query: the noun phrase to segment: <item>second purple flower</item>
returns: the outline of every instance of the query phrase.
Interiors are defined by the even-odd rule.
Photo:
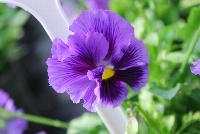
[[[128,22],[118,15],[110,11],[100,10],[94,11],[85,11],[76,19],[70,27],[70,30],[75,34],[69,36],[67,45],[58,38],[54,40],[52,48],[52,57],[47,60],[49,81],[50,85],[59,93],[67,92],[70,96],[72,101],[75,103],[79,103],[82,98],[84,102],[83,106],[90,111],[95,111],[95,106],[100,105],[108,107],[115,107],[121,104],[126,99],[128,91],[126,84],[127,84],[133,88],[133,90],[137,91],[145,85],[147,81],[149,73],[148,67],[149,61],[147,50],[143,42],[135,38],[134,34],[134,30]]]
[[[0,134],[23,134],[25,130],[26,130],[28,126],[28,122],[26,120],[12,117],[13,118],[7,117],[7,116],[0,113],[0,120],[5,121],[4,123],[5,123],[3,128],[0,128]],[[16,108],[14,104],[14,102],[6,92],[1,89],[0,90],[0,107],[8,111],[15,112],[21,113],[20,112],[22,111],[17,109]]]

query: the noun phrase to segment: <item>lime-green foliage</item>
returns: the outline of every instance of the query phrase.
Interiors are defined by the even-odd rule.
[[[192,61],[200,57],[200,35],[198,30],[200,30],[200,6],[198,5],[200,1],[193,1],[195,4],[190,3],[190,6],[186,4],[186,1],[176,0],[111,0],[111,9],[126,18],[135,28],[135,36],[143,40],[148,48],[150,59],[150,75],[148,83],[138,94],[132,93],[132,91],[129,92],[129,97],[123,105],[130,115],[135,114],[139,120],[139,125],[144,129],[139,129],[139,134],[172,134],[177,133],[198,134],[200,133],[200,131],[197,132],[199,122],[195,119],[193,119],[193,113],[200,112],[200,98],[200,86],[200,76],[194,76],[190,71],[190,66]],[[191,119],[187,123],[183,120],[190,112]],[[192,54],[190,54],[189,50],[194,50]],[[196,47],[192,49],[192,45]]]
[[[86,113],[84,114],[80,117],[75,119],[70,122],[68,132],[67,130],[67,134],[109,134],[102,122],[96,114],[92,114]]]
[[[23,11],[22,10],[9,8],[7,5],[1,4],[0,5],[0,72],[4,68],[10,63],[18,59],[24,52],[18,41],[23,35],[23,30],[22,28],[25,23],[27,20],[29,15]]]
[[[136,93],[129,89],[129,93],[128,98],[123,105],[128,115],[137,117],[139,124],[139,134],[200,134],[200,120],[199,116],[200,110],[200,76],[193,75],[190,71],[190,67],[192,62],[200,57],[200,1],[198,0],[111,0],[110,4],[110,9],[115,12],[118,13],[130,22],[135,29],[135,36],[143,40],[148,48],[150,59],[150,75],[148,83],[140,92]]]

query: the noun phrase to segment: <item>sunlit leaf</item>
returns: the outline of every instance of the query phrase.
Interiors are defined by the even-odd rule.
[[[191,8],[193,9],[190,11],[190,14],[188,18],[187,24],[184,30],[183,31],[183,35],[185,36],[183,36],[185,43],[185,45],[189,44],[188,41],[189,43],[192,39],[193,35],[195,32],[200,26],[200,18],[199,20],[200,16],[200,6],[198,7]],[[189,46],[185,46],[186,50]]]
[[[181,8],[183,9],[188,8],[193,6],[198,5],[200,4],[200,0],[182,0],[180,3]]]
[[[168,89],[162,89],[158,87],[157,87],[154,83],[152,87],[150,87],[149,91],[155,95],[162,97],[166,99],[171,100],[177,93],[181,87],[181,85],[179,82],[174,88]]]
[[[173,63],[182,63],[183,62],[185,58],[185,54],[181,52],[172,52],[170,53],[165,55],[165,59],[163,60]]]
[[[24,25],[27,21],[28,17],[29,19],[29,14],[22,10],[18,11],[16,15],[15,15],[10,23],[10,26],[16,26],[20,27]]]
[[[152,132],[149,134],[162,134],[160,133],[164,134],[164,130],[161,128],[164,127],[160,125],[160,126],[157,125],[159,122],[154,119],[149,113],[145,111],[138,105],[136,108],[136,110],[139,114],[141,117],[142,115],[142,117],[147,124],[149,129],[151,129],[148,131]]]
[[[70,122],[68,131],[66,132],[69,134],[108,134],[108,133],[102,122],[99,117],[96,114],[86,113],[81,116],[82,117],[76,118]]]

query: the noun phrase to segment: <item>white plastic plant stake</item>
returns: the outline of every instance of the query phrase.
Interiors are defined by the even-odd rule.
[[[96,106],[97,112],[103,121],[105,125],[108,129],[111,134],[125,134],[125,129],[128,121],[127,117],[124,112],[122,108],[121,107],[121,106],[111,109],[112,108],[105,108],[98,106],[97,108]]]
[[[69,22],[65,16],[62,10],[62,8],[59,0],[0,0],[0,2],[4,3],[13,4],[20,7],[25,10],[31,14],[40,22],[51,39],[52,40],[56,37],[58,37],[65,41],[67,41],[67,36],[71,33],[69,30]],[[127,118],[122,108],[120,107],[116,107],[118,108],[110,109],[97,106],[97,111],[99,115],[102,119],[111,134],[124,134],[127,121]]]

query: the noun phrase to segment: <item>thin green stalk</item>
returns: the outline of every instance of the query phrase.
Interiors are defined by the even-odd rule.
[[[69,127],[69,124],[65,122],[57,120],[47,118],[39,116],[29,114],[21,113],[17,113],[8,111],[2,108],[0,108],[0,112],[1,114],[5,114],[7,116],[11,118],[14,117],[24,119],[30,122],[31,122],[44,125],[55,127],[59,128],[66,129]]]
[[[190,46],[186,54],[186,56],[183,62],[179,71],[180,73],[184,73],[183,72],[185,68],[188,63],[190,57],[192,53],[192,52],[194,49],[199,39],[200,35],[200,26],[197,31],[195,33],[192,39],[190,45],[189,43]]]
[[[196,122],[196,120],[192,120],[194,121],[191,121],[182,126],[175,134],[182,134],[184,130],[195,122]]]
[[[142,116],[148,125],[150,126],[152,127],[150,127],[152,131],[156,134],[161,134],[162,133],[161,129],[155,122],[148,113],[146,113],[138,104],[135,108],[136,111],[141,115],[142,115]]]
[[[186,53],[185,59],[184,60],[179,70],[178,69],[178,74],[174,77],[171,85],[174,86],[180,78],[181,78],[186,67],[186,65],[187,65],[191,55],[192,55],[192,53],[199,39],[200,35],[200,27],[199,27],[196,32],[195,32],[193,37],[191,41],[188,45],[189,45],[189,48],[187,52]]]

